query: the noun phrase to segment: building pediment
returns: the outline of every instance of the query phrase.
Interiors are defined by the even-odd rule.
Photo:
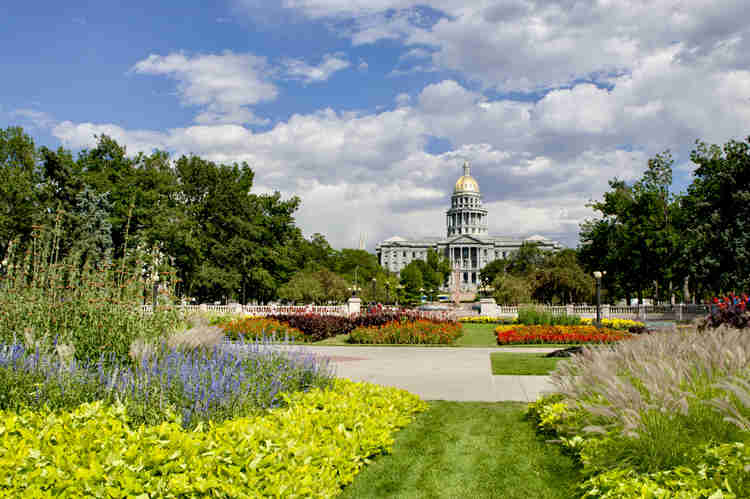
[[[460,235],[448,240],[448,245],[461,244],[485,244],[485,241],[477,237],[469,235]]]

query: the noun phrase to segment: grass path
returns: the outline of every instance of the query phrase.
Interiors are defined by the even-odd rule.
[[[508,402],[492,403],[432,401],[428,411],[419,415],[415,421],[397,434],[392,454],[378,457],[363,470],[343,492],[341,498],[450,498],[473,499],[490,498],[517,499],[552,499],[573,497],[572,490],[577,481],[577,473],[570,458],[561,454],[555,446],[546,443],[536,435],[531,424],[521,415],[525,404]]]

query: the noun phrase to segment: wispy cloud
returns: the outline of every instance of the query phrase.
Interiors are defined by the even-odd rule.
[[[306,84],[326,81],[336,72],[348,68],[351,64],[348,60],[344,59],[342,54],[326,54],[318,65],[312,65],[300,59],[284,59],[283,64],[286,68],[286,74],[289,78],[302,80]]]

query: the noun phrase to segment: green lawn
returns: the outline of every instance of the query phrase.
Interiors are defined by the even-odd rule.
[[[548,358],[544,356],[546,354],[528,353],[518,353],[499,352],[490,354],[492,369],[492,374],[497,375],[546,375],[555,368],[560,358]]]
[[[343,492],[342,498],[450,498],[473,499],[490,498],[517,499],[545,499],[574,497],[572,491],[578,480],[578,474],[570,457],[561,454],[558,447],[545,442],[535,434],[532,424],[524,419],[522,413],[525,404],[510,402],[488,403],[434,401],[427,412],[419,415],[415,421],[397,434],[392,454],[376,457]]]

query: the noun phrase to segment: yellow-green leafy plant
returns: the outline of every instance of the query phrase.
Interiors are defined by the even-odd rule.
[[[305,393],[284,394],[288,406],[260,415],[200,426],[194,431],[184,431],[177,416],[156,426],[130,427],[124,406],[106,406],[101,403],[85,404],[71,412],[58,413],[23,411],[19,413],[0,411],[0,447],[14,450],[0,456],[0,495],[19,497],[80,497],[84,496],[123,497],[334,497],[375,455],[391,451],[394,431],[410,423],[417,413],[426,409],[426,404],[416,396],[402,390],[338,379],[332,389],[315,389]]]

